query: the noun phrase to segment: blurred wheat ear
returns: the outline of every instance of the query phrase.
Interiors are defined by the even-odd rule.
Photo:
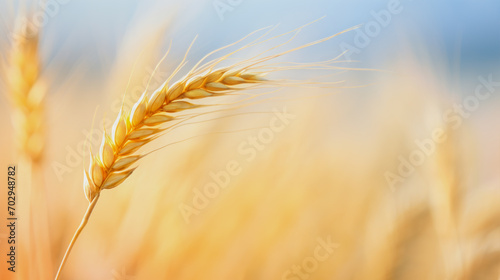
[[[19,181],[22,188],[18,189],[19,196],[25,203],[20,204],[19,211],[24,217],[26,222],[20,222],[22,227],[26,228],[21,238],[31,240],[31,245],[21,252],[20,258],[24,262],[30,263],[20,273],[28,273],[34,278],[45,279],[51,274],[50,239],[48,231],[47,203],[45,199],[46,193],[43,183],[43,162],[45,146],[45,127],[46,121],[44,116],[46,91],[45,82],[41,75],[41,65],[39,51],[39,43],[40,35],[39,30],[31,30],[26,28],[16,28],[13,33],[13,40],[11,48],[7,55],[5,67],[6,91],[12,110],[12,119],[17,150],[19,168],[24,171],[19,173]]]
[[[133,165],[146,154],[137,151],[145,145],[161,136],[165,130],[174,126],[174,121],[183,121],[180,116],[176,114],[217,103],[201,104],[196,104],[196,100],[203,100],[214,97],[234,94],[239,91],[263,86],[268,87],[278,87],[286,85],[286,81],[277,81],[267,80],[262,77],[270,72],[286,70],[307,69],[318,65],[318,63],[304,64],[297,66],[279,66],[279,64],[265,64],[265,62],[284,55],[328,40],[348,30],[329,37],[272,55],[263,56],[263,54],[287,43],[275,46],[257,56],[222,68],[217,66],[232,55],[245,49],[288,34],[296,35],[304,26],[290,32],[268,39],[264,39],[272,29],[265,33],[257,39],[228,54],[204,63],[206,59],[217,52],[237,44],[262,30],[253,32],[237,42],[210,53],[197,63],[182,79],[170,85],[170,80],[183,68],[192,43],[179,65],[161,87],[150,94],[145,91],[130,111],[121,110],[114,123],[111,133],[104,133],[99,151],[96,155],[91,152],[89,168],[84,171],[84,191],[89,204],[88,208],[80,225],[76,231],[70,243],[62,260],[55,279],[58,279],[66,261],[76,241],[87,222],[98,200],[102,190],[115,188],[127,179],[136,169]],[[336,59],[319,63],[326,69],[336,69],[332,64]]]
[[[40,77],[40,61],[38,51],[39,34],[35,31],[19,30],[16,34],[11,52],[9,55],[9,65],[7,68],[8,88],[9,96],[12,101],[13,107],[13,120],[19,151],[33,163],[38,164],[42,159],[44,147],[44,106],[46,90]]]

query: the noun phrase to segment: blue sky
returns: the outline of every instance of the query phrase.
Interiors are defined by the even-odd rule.
[[[183,48],[197,33],[200,37],[199,53],[212,50],[231,42],[256,29],[271,25],[280,24],[278,31],[287,31],[323,16],[327,17],[303,34],[304,41],[320,38],[359,24],[364,24],[360,30],[374,20],[374,15],[388,9],[388,5],[394,4],[394,0],[363,1],[359,0],[343,1],[321,0],[304,1],[284,0],[189,0],[181,2],[174,1],[90,0],[86,1],[66,0],[67,4],[61,5],[59,13],[48,21],[45,32],[50,42],[45,42],[49,53],[49,60],[57,59],[60,49],[64,50],[65,56],[63,63],[71,64],[71,59],[97,60],[112,56],[118,48],[117,43],[123,36],[133,20],[140,16],[145,17],[171,17],[175,6],[179,6],[174,14],[175,22],[169,32],[165,34],[165,42],[173,39]],[[351,59],[360,60],[362,66],[373,68],[383,68],[384,62],[403,52],[410,46],[417,54],[421,52],[440,63],[444,62],[451,75],[456,77],[456,70],[460,77],[471,76],[498,71],[500,63],[500,1],[487,0],[481,1],[435,1],[399,0],[402,11],[391,16],[390,23],[371,38],[369,45],[359,49],[359,53],[352,55]],[[323,45],[321,51],[317,53],[319,58],[341,52],[343,42],[356,47],[353,43],[357,32],[350,32],[333,41]],[[221,16],[221,8],[226,7]]]

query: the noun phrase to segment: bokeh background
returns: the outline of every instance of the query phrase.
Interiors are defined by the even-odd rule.
[[[52,279],[66,247],[87,206],[82,189],[85,138],[97,142],[105,119],[114,119],[130,78],[128,105],[140,94],[156,65],[172,41],[172,50],[152,80],[152,87],[160,85],[177,64],[196,35],[184,74],[204,55],[261,28],[275,25],[274,36],[323,18],[304,29],[288,47],[292,48],[356,26],[360,27],[315,46],[283,57],[280,61],[303,62],[323,61],[339,56],[337,65],[347,71],[299,70],[273,74],[269,78],[307,79],[321,76],[321,82],[346,81],[338,86],[284,89],[257,104],[240,109],[218,112],[208,121],[180,128],[147,147],[146,152],[181,140],[143,159],[133,176],[116,189],[104,191],[89,224],[77,242],[61,279],[466,279],[498,279],[500,275],[499,219],[500,213],[500,132],[496,129],[499,119],[500,57],[500,3],[496,1],[291,1],[209,0],[167,1],[69,0],[14,2],[0,1],[2,70],[0,113],[2,168],[14,163],[19,166],[19,260],[16,274],[7,271],[5,259],[6,226],[0,228],[1,279]],[[13,32],[29,13],[43,12],[47,21],[40,25],[39,55],[41,68],[40,79],[46,87],[43,118],[43,159],[35,163],[17,147],[7,71],[13,46]],[[209,174],[221,172],[231,160],[241,163],[241,174],[231,177],[229,185],[187,220],[181,207],[192,204],[197,191],[214,180]],[[237,149],[269,125],[274,109],[285,109],[296,117],[250,160]],[[426,141],[442,130],[448,138],[440,143]],[[7,191],[2,187],[0,209],[5,208]],[[473,97],[479,85],[488,98]],[[3,225],[7,213],[2,209],[0,216]]]

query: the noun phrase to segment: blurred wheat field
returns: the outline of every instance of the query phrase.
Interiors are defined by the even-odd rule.
[[[314,88],[286,87],[247,107],[218,112],[168,133],[145,150],[161,149],[145,157],[134,174],[118,188],[103,192],[92,217],[73,250],[61,279],[181,279],[290,279],[496,279],[500,277],[499,231],[500,203],[499,177],[500,155],[498,148],[500,133],[490,127],[499,117],[497,93],[478,101],[478,108],[461,114],[453,109],[470,107],[465,100],[475,92],[467,92],[459,99],[441,79],[444,70],[409,51],[384,63],[385,72],[354,70],[327,78],[329,82],[348,81],[345,87]],[[30,242],[19,239],[19,252],[25,252],[24,259],[40,254],[40,238],[46,238],[42,257],[19,261],[14,276],[2,259],[0,279],[53,279],[61,258],[88,204],[82,189],[85,138],[97,149],[103,128],[110,129],[111,124],[100,121],[115,118],[117,106],[128,83],[129,96],[135,96],[144,86],[168,45],[164,37],[174,28],[166,22],[145,35],[144,42],[124,39],[116,54],[127,59],[102,61],[103,67],[110,70],[103,78],[88,80],[92,66],[77,63],[63,81],[58,79],[57,63],[44,65],[42,75],[48,85],[46,103],[46,144],[39,177],[30,186],[42,192],[30,199],[19,195],[18,204],[36,214],[47,212],[47,219],[31,219],[18,232],[18,237],[31,236]],[[17,163],[20,177],[31,175],[15,149],[14,125],[10,122],[12,105],[2,96],[0,124],[5,134],[0,141],[3,167]],[[174,57],[163,62],[151,87],[157,87],[164,75],[175,68],[180,53],[174,50]],[[290,57],[299,61],[307,61],[314,49]],[[301,70],[278,78],[297,79],[308,70]],[[0,235],[3,259],[7,233],[3,225]],[[132,30],[142,30],[147,26],[142,18]],[[194,49],[193,60],[208,52]],[[340,64],[348,68],[357,67],[352,62]],[[438,136],[447,138],[442,141],[427,141]],[[3,79],[2,92],[10,93]],[[0,219],[6,221],[6,212],[1,210]],[[2,189],[2,209],[7,200]],[[48,238],[39,230],[48,230]],[[42,39],[42,46],[51,45]]]

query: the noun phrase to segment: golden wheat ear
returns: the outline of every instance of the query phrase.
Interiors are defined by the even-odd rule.
[[[91,153],[88,169],[84,170],[84,193],[90,205],[63,258],[56,277],[58,278],[75,241],[81,232],[95,206],[102,190],[116,188],[129,177],[135,170],[134,164],[145,155],[138,152],[142,147],[159,137],[169,125],[180,118],[175,113],[193,110],[203,105],[196,102],[203,100],[208,100],[212,97],[230,95],[238,91],[259,87],[278,87],[284,85],[282,81],[273,81],[262,78],[267,73],[266,69],[271,66],[263,64],[270,60],[295,51],[323,42],[337,35],[331,36],[293,49],[289,49],[278,54],[263,56],[267,51],[248,60],[244,60],[230,66],[220,67],[218,65],[233,55],[247,48],[283,36],[279,35],[270,39],[260,40],[263,36],[230,53],[201,65],[203,61],[223,48],[210,53],[194,66],[188,74],[178,81],[170,85],[170,81],[181,69],[184,65],[191,45],[177,68],[162,86],[150,94],[145,91],[129,111],[122,110],[118,115],[109,134],[105,131],[98,153]],[[295,66],[291,67],[283,66],[279,70],[300,69],[308,69],[311,65],[305,64],[300,67]],[[292,38],[280,46],[284,46],[294,38],[299,29],[292,33]],[[334,69],[329,63],[325,63],[328,69]],[[274,46],[268,51],[277,48]]]

